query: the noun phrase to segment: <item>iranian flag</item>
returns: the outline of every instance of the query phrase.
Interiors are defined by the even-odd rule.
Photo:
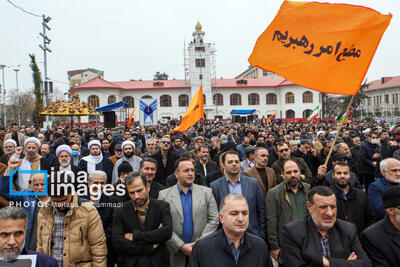
[[[394,121],[390,128],[390,132],[391,132],[395,129],[397,122],[400,118],[400,117],[397,117]]]
[[[311,113],[307,118],[307,122],[308,122],[315,119],[318,115],[319,111],[319,104]]]

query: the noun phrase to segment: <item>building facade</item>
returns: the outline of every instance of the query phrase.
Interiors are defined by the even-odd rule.
[[[91,68],[86,68],[88,69],[84,69],[68,71],[68,78],[70,86],[71,87],[75,87],[80,85],[84,83],[97,77],[104,78],[104,72],[102,71]]]
[[[369,115],[374,118],[388,121],[392,121],[396,117],[400,117],[400,107],[399,103],[400,99],[400,75],[395,77],[384,77],[379,80],[377,80],[370,82],[364,92],[367,97],[364,101],[361,109],[364,117]]]
[[[213,54],[215,50],[213,44],[204,42],[205,33],[198,22],[192,35],[193,39],[188,45],[188,58],[185,64],[185,72],[187,68],[185,79],[179,80],[126,81],[110,82],[101,77],[96,77],[69,90],[79,93],[81,99],[97,107],[121,101],[127,102],[129,106],[128,114],[135,107],[139,107],[139,99],[144,98],[157,99],[158,107],[158,119],[179,119],[187,110],[191,99],[202,84],[204,97],[204,111],[206,119],[233,119],[233,110],[252,110],[252,117],[264,118],[278,111],[276,118],[306,118],[314,108],[321,103],[320,93],[297,85],[275,74],[268,73],[269,77],[264,76],[264,78],[245,76],[255,70],[259,73],[264,73],[260,69],[251,67],[236,78],[232,79],[216,79],[213,70]],[[134,115],[134,120],[139,121],[139,114],[138,109]],[[118,121],[124,120],[117,112]],[[90,121],[83,117],[82,122]]]

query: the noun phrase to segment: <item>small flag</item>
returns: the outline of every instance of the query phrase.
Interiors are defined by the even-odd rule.
[[[182,132],[192,126],[199,120],[204,117],[203,93],[203,86],[201,85],[199,89],[192,99],[187,112],[182,116],[182,120],[179,126],[174,129],[173,132]]]
[[[131,125],[131,124],[135,111],[135,107],[134,107],[132,112],[128,120],[127,126],[128,126],[129,129]]]
[[[384,15],[370,8],[355,5],[312,2],[284,1],[273,21],[257,40],[252,53],[248,60],[251,65],[277,74],[298,85],[326,93],[350,95],[354,95],[360,88],[381,39],[392,18],[392,14]]]
[[[348,113],[343,113],[335,118],[335,122],[338,123],[347,123],[348,121],[349,116],[350,118],[351,108],[348,108],[350,109],[346,112]]]
[[[274,116],[278,113],[276,111],[275,113],[268,117],[266,123],[267,124],[271,121],[273,117],[276,117]]]
[[[397,117],[393,123],[390,128],[390,132],[391,132],[396,128],[397,122],[400,118],[400,117]]]
[[[319,104],[311,113],[307,118],[307,120],[308,122],[315,119],[318,115],[319,111]]]

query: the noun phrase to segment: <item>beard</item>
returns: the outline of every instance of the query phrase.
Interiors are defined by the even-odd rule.
[[[16,245],[17,246],[7,246],[3,247],[1,251],[0,252],[0,257],[6,262],[11,262],[16,260],[16,259],[20,254],[23,248],[24,247],[20,248],[20,247]],[[10,252],[6,254],[4,253],[3,252],[4,249],[15,249],[13,248],[17,248],[19,249],[15,252]]]
[[[349,181],[342,182],[340,181],[336,181],[336,185],[340,188],[342,188],[342,189],[347,187],[349,185]]]
[[[298,185],[299,181],[298,179],[291,179],[287,181],[287,185],[291,188],[296,187]]]
[[[134,153],[132,152],[125,152],[124,155],[126,158],[131,158],[132,157]]]
[[[63,160],[61,162],[60,160],[60,165],[65,168],[66,167],[68,167],[70,163],[68,162],[70,161]]]

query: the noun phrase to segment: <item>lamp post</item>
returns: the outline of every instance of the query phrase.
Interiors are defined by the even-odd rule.
[[[5,69],[6,65],[0,65],[0,67],[2,70],[3,87],[2,90],[3,102],[2,100],[3,117],[3,123],[6,128],[7,122],[6,110],[5,103],[5,84],[4,67]]]
[[[21,108],[20,103],[21,105],[20,100],[19,90],[18,81],[18,73],[19,69],[14,69],[14,70],[16,74],[16,89],[18,101],[17,104],[18,102],[17,106],[18,104],[17,112],[18,122],[19,128],[21,125],[21,119],[20,112]]]

